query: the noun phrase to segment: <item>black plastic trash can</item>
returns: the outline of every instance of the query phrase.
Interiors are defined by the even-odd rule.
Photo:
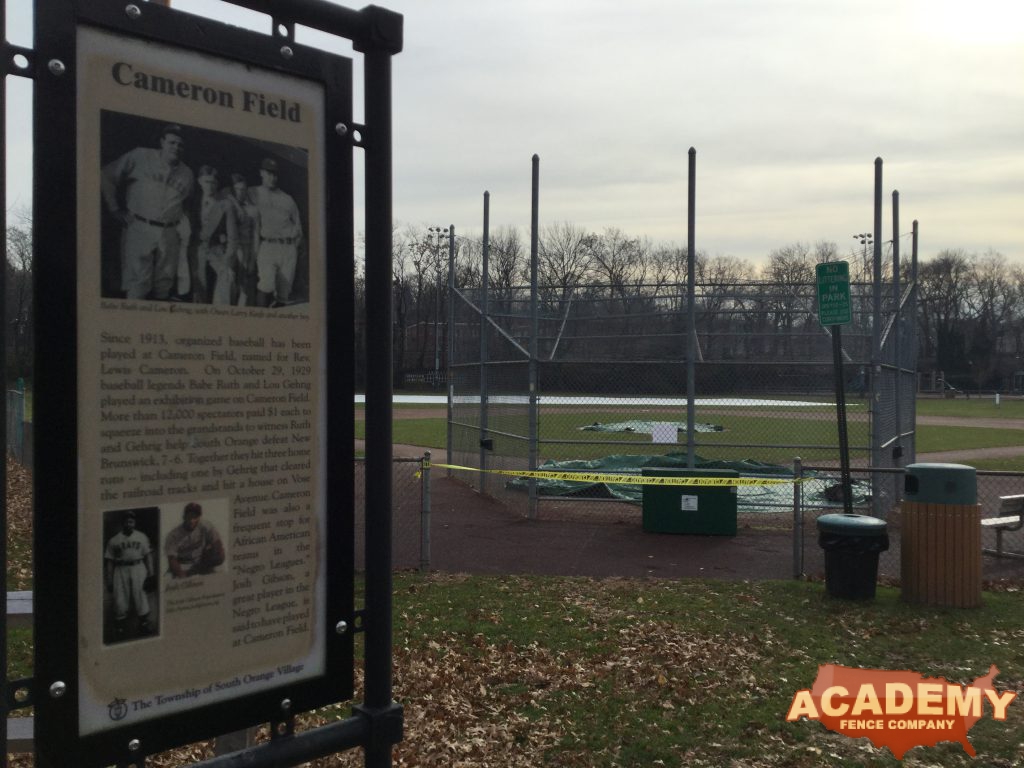
[[[871,599],[875,597],[879,553],[888,549],[889,543],[886,521],[865,515],[840,513],[824,515],[817,520],[819,543],[825,553],[826,589],[830,596],[846,599]]]

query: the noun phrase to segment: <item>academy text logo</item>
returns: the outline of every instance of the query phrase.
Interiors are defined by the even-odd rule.
[[[999,670],[993,665],[986,676],[978,678],[968,685],[953,684],[942,678],[927,678],[910,671],[888,671],[853,668],[829,664],[821,666],[812,688],[797,691],[785,719],[793,723],[803,717],[819,721],[828,729],[850,737],[866,737],[876,746],[889,748],[897,759],[901,759],[906,751],[916,746],[932,746],[943,741],[959,742],[970,756],[975,756],[975,749],[966,736],[988,708],[995,721],[1005,721],[1008,706],[1017,696],[1017,692],[996,690],[992,684]]]

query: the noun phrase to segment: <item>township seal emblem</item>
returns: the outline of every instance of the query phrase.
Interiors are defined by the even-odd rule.
[[[116,698],[108,704],[108,712],[109,718],[113,721],[119,721],[125,718],[128,713],[127,700],[122,698]]]

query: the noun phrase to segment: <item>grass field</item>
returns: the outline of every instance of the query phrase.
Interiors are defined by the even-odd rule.
[[[847,602],[827,598],[822,584],[801,581],[737,582],[561,578],[534,576],[478,576],[398,573],[394,581],[394,696],[405,708],[405,739],[396,749],[396,765],[444,768],[623,768],[637,766],[742,766],[747,767],[900,766],[887,750],[830,732],[817,722],[784,720],[795,691],[812,686],[820,664],[912,671],[964,685],[998,667],[997,690],[1024,691],[1024,607],[1019,584],[1003,584],[985,593],[982,607],[965,611],[905,605],[896,589],[881,587],[874,602]],[[909,766],[1012,766],[1024,764],[1024,701],[1011,703],[1006,722],[993,721],[990,708],[968,735],[979,755],[971,759],[957,743],[911,749],[902,764]],[[31,588],[30,525],[14,524],[9,532],[9,588]],[[10,680],[32,675],[32,631],[9,629]],[[407,435],[444,441],[444,407],[434,419],[419,419]],[[209,755],[209,747],[181,749],[150,761],[156,766],[183,765]],[[322,724],[350,714],[347,703],[299,717],[303,726]],[[359,751],[311,762],[315,768],[363,765]],[[960,446],[963,428],[950,428],[945,437]],[[19,756],[10,761],[11,768],[29,768],[31,759]],[[408,422],[396,419],[396,441],[431,444],[397,437]],[[8,482],[28,481],[9,467]]]
[[[729,459],[747,458],[788,465],[797,454],[807,462],[831,458],[836,449],[815,450],[801,446],[835,445],[837,438],[831,407],[777,411],[768,416],[749,414],[750,407],[728,408],[717,406],[697,410],[697,420],[725,427],[723,432],[697,434],[698,453],[711,453]],[[685,420],[685,411],[670,410],[652,414],[650,408],[582,410],[579,406],[543,408],[540,419],[541,441],[548,441],[541,453],[561,459],[597,458],[614,453],[647,453],[671,450],[669,446],[653,446],[649,434],[582,432],[578,428],[596,422],[606,423],[637,419]],[[941,451],[1020,447],[1019,454],[1010,457],[982,458],[969,462],[978,469],[1024,471],[1024,429],[920,424],[917,430],[917,450],[919,454]],[[996,419],[1024,424],[1024,400],[1003,400],[998,407],[991,398],[968,400],[920,399],[917,406],[919,416],[943,416],[961,419]],[[440,449],[446,446],[445,406],[419,406],[415,408],[436,410],[437,418],[395,419],[394,442]],[[491,421],[492,428],[516,434],[527,434],[526,415],[497,414]],[[864,446],[867,441],[866,422],[851,419],[849,424],[850,446]],[[764,447],[715,450],[714,445],[743,444],[756,446],[783,445],[795,447]],[[816,412],[826,417],[821,420],[808,419],[805,415]],[[357,437],[362,437],[363,421],[357,421]],[[578,444],[554,444],[550,441],[584,441]],[[357,406],[357,419],[362,417],[362,408]],[[859,411],[850,408],[851,417]]]
[[[407,750],[409,765],[689,766],[742,766],[899,765],[886,750],[827,732],[818,722],[786,723],[784,717],[795,691],[812,685],[819,664],[913,670],[964,684],[987,673],[992,663],[1002,671],[996,687],[1018,691],[1024,681],[1024,604],[1017,593],[986,594],[983,608],[970,611],[925,609],[902,604],[896,590],[883,588],[873,603],[850,603],[826,598],[822,585],[803,582],[736,583],[566,579],[535,577],[402,577],[396,591],[396,641],[399,683],[396,694],[425,726],[422,738],[412,727]],[[984,765],[1009,765],[1020,761],[1024,707],[1018,703],[1007,723],[984,719],[970,734]],[[959,746],[947,744],[908,753],[908,765],[968,765],[972,762]],[[477,737],[476,749],[460,753],[467,737]]]
[[[964,685],[998,667],[998,691],[1024,689],[1024,604],[1015,586],[985,593],[982,608],[966,610],[914,607],[901,601],[898,590],[880,586],[875,600],[850,602],[827,598],[823,584],[797,581],[737,582],[562,578],[533,576],[488,576],[396,574],[394,584],[394,696],[405,708],[405,735],[395,754],[396,766],[484,768],[631,768],[635,766],[742,766],[747,767],[900,766],[886,749],[833,733],[814,721],[785,722],[794,693],[813,684],[820,664],[910,671]],[[909,766],[1015,766],[1023,759],[1024,703],[1014,700],[1003,723],[992,720],[990,707],[968,736],[978,755],[970,759],[959,744],[947,743],[910,750],[902,764]],[[31,631],[19,630],[10,634],[11,677],[31,675]],[[350,714],[347,704],[300,716],[301,728],[323,724]],[[171,766],[193,762],[204,750],[190,748],[162,755],[153,764]],[[358,750],[309,763],[315,768],[363,765]],[[30,760],[14,758],[11,768],[28,768]]]

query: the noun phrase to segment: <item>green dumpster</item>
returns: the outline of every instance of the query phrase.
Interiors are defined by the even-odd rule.
[[[737,532],[737,489],[735,485],[712,486],[692,485],[643,485],[642,516],[643,530],[647,532],[735,536]],[[732,470],[712,470],[644,468],[641,476],[651,477],[738,478],[739,472]]]

